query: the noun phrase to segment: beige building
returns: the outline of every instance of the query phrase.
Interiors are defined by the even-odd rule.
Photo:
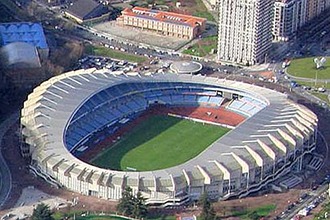
[[[218,43],[218,60],[222,62],[237,63],[248,65],[252,65],[264,62],[267,57],[272,41],[272,33],[271,33],[273,18],[273,10],[274,4],[273,0],[246,0],[242,1],[232,0],[227,0],[225,1],[219,1],[219,20]]]
[[[150,9],[138,7],[131,8],[133,9],[126,8],[122,11],[122,15],[116,19],[119,25],[130,26],[139,28],[151,31],[156,32],[162,35],[180,38],[187,39],[192,39],[200,35],[205,29],[206,19],[192,16],[169,12],[165,12],[157,10]]]
[[[306,20],[307,0],[276,0],[274,7],[274,13],[273,30],[272,30],[274,41],[288,41],[292,37],[293,37],[295,33],[299,28],[305,24]]]
[[[319,15],[330,6],[330,0],[308,0],[307,7],[307,11],[306,16],[307,14],[307,19],[308,21]]]

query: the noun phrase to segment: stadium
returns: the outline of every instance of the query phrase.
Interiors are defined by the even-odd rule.
[[[226,199],[232,197],[242,197],[258,191],[269,183],[294,170],[301,170],[304,156],[315,149],[317,134],[317,116],[305,107],[290,100],[285,94],[262,87],[235,81],[198,75],[178,74],[157,74],[150,76],[135,76],[121,75],[105,70],[88,69],[68,72],[45,81],[29,95],[21,112],[21,126],[22,138],[21,151],[23,156],[29,158],[31,170],[51,184],[84,194],[111,200],[120,200],[123,189],[129,185],[135,193],[140,191],[149,204],[176,205],[182,204],[189,200],[196,200],[204,191],[213,199]],[[147,156],[157,157],[149,159],[142,157],[128,160],[128,165],[118,156],[117,151],[124,151],[130,137],[139,136],[137,145],[130,148],[131,153],[145,143],[142,136],[150,134],[146,129],[156,123],[159,125],[153,127],[151,132],[160,126],[165,126],[161,134],[152,134],[147,139],[159,141],[172,127],[181,126],[169,134],[177,137],[176,141],[167,142],[170,136],[165,137],[167,145],[156,144],[141,153]],[[108,148],[117,150],[110,151],[105,161],[109,166],[97,165],[99,156],[108,153]],[[173,164],[168,163],[187,153],[191,155]],[[185,145],[185,151],[177,150],[180,137]],[[151,116],[158,117],[140,128],[140,123],[147,121]],[[206,137],[203,147],[190,154],[202,141]],[[161,149],[165,149],[158,157],[152,154]],[[165,154],[175,152],[171,158],[167,158]],[[139,133],[125,135],[135,129]],[[184,134],[183,126],[190,130]],[[120,157],[124,157],[129,153],[125,152]],[[160,166],[152,165],[155,161]],[[195,138],[193,143],[187,141]],[[171,121],[167,126],[167,118]]]

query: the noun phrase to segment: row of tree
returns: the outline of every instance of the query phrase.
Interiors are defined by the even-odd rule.
[[[148,209],[145,203],[146,199],[142,196],[140,192],[135,195],[130,187],[128,187],[122,192],[122,197],[119,201],[117,207],[117,211],[122,215],[131,217],[137,219],[145,218],[148,212]],[[200,197],[199,203],[198,203],[202,210],[199,219],[202,220],[213,220],[217,219],[216,214],[208,197],[206,193]],[[33,212],[32,220],[53,220],[52,212],[48,206],[42,203],[37,205]]]
[[[119,204],[117,206],[117,211],[122,214],[126,216],[128,216],[139,219],[146,217],[147,213],[148,210],[146,205],[145,204],[146,199],[142,197],[141,193],[139,192],[134,196],[131,188],[127,187],[122,194],[122,198],[119,200]],[[204,193],[200,198],[198,204],[202,209],[202,210],[201,214],[199,218],[201,220],[213,220],[217,219],[216,213],[208,197],[207,193]]]

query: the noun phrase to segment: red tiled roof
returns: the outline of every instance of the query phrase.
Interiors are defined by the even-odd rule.
[[[142,15],[148,18],[153,19],[160,21],[169,22],[175,22],[185,24],[187,24],[191,26],[196,26],[196,23],[202,23],[206,22],[206,19],[204,18],[181,14],[171,12],[167,12],[156,10],[145,8],[139,7],[135,7],[131,9],[125,8],[122,12],[123,15],[134,16]],[[137,13],[140,12],[142,13]]]

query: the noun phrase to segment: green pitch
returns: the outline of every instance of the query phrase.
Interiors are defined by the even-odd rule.
[[[162,169],[181,164],[195,157],[199,154],[215,141],[230,130],[220,126],[204,124],[174,117],[164,116],[153,116],[139,124],[126,134],[110,148],[106,149],[90,162],[100,167],[118,170],[127,170],[127,167],[136,169],[138,171],[148,171]]]
[[[317,72],[317,78],[320,79],[330,79],[330,61],[329,57],[327,57],[327,61],[325,62],[324,67],[317,70],[314,61],[313,61],[315,57],[309,57],[307,58],[295,59],[291,61],[287,71],[290,75],[298,77],[308,78],[315,79],[316,77],[316,70]],[[319,59],[322,57],[318,57]]]

